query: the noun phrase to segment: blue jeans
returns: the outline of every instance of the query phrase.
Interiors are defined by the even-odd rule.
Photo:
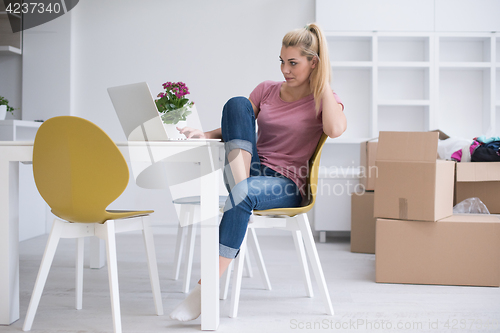
[[[224,211],[219,230],[219,255],[231,259],[236,257],[247,230],[248,222],[253,210],[262,210],[278,208],[298,207],[301,203],[302,197],[298,188],[293,181],[268,167],[261,164],[256,147],[255,115],[250,101],[244,97],[236,97],[231,99],[224,105],[221,124],[222,137],[225,143],[225,157],[224,180],[229,195],[224,207]],[[228,162],[228,153],[234,149],[242,149],[252,154],[250,177],[235,185]]]

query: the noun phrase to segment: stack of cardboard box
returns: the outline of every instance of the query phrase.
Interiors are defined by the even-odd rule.
[[[361,192],[355,192],[351,194],[351,252],[375,254],[375,233],[376,219],[373,214],[374,210],[374,200],[375,180],[378,176],[378,170],[375,164],[377,154],[378,138],[374,138],[360,143],[360,165],[359,180]],[[430,131],[438,133],[440,140],[445,140],[450,137],[441,130],[438,129]],[[500,180],[500,166],[497,178]],[[464,195],[470,195],[470,191],[462,194]]]
[[[378,173],[375,184],[374,201],[374,214],[376,218],[376,282],[430,284],[494,286],[500,286],[500,219],[494,215],[453,215],[455,163],[450,161],[437,160],[438,132],[381,132],[377,149],[376,165]]]
[[[355,192],[351,194],[351,252],[375,254],[375,231],[376,219],[373,214],[374,208],[374,200],[375,180],[378,176],[378,170],[375,164],[377,152],[378,138],[374,138],[360,143],[360,167],[359,180],[360,184],[359,188],[364,190],[360,192]],[[439,130],[434,130],[430,132],[437,132],[440,140],[446,140],[450,136]]]

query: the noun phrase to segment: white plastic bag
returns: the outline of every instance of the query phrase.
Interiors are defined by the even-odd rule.
[[[466,199],[454,206],[453,210],[453,214],[490,214],[488,209],[480,199],[476,197],[474,197]]]
[[[451,159],[451,155],[456,151],[463,148],[466,144],[470,145],[474,142],[471,140],[451,137],[445,140],[439,140],[438,143],[438,151],[439,157],[440,159],[449,160]]]

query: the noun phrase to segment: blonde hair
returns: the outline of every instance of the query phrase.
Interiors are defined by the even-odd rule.
[[[329,88],[329,84],[331,80],[331,71],[327,41],[320,27],[315,23],[310,23],[303,28],[291,31],[284,36],[281,44],[286,47],[295,46],[299,47],[301,50],[301,54],[306,57],[310,61],[316,56],[318,60],[318,63],[311,74],[310,79],[310,83],[313,93],[315,104],[316,113],[318,113],[320,107],[322,94],[325,89]]]

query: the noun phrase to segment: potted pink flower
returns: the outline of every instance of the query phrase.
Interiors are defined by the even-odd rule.
[[[187,116],[193,112],[189,109],[194,105],[194,102],[189,102],[189,99],[184,96],[190,94],[189,90],[185,83],[181,82],[167,82],[162,85],[166,92],[161,92],[159,93],[155,102],[159,112],[160,112],[162,121],[166,124],[177,124],[181,121],[186,121]]]
[[[166,131],[169,137],[174,138],[179,138],[185,135],[180,134],[177,128],[182,128],[187,126],[187,116],[191,114],[194,103],[185,96],[190,93],[188,88],[184,82],[167,82],[162,84],[165,91],[159,93],[155,102]]]

